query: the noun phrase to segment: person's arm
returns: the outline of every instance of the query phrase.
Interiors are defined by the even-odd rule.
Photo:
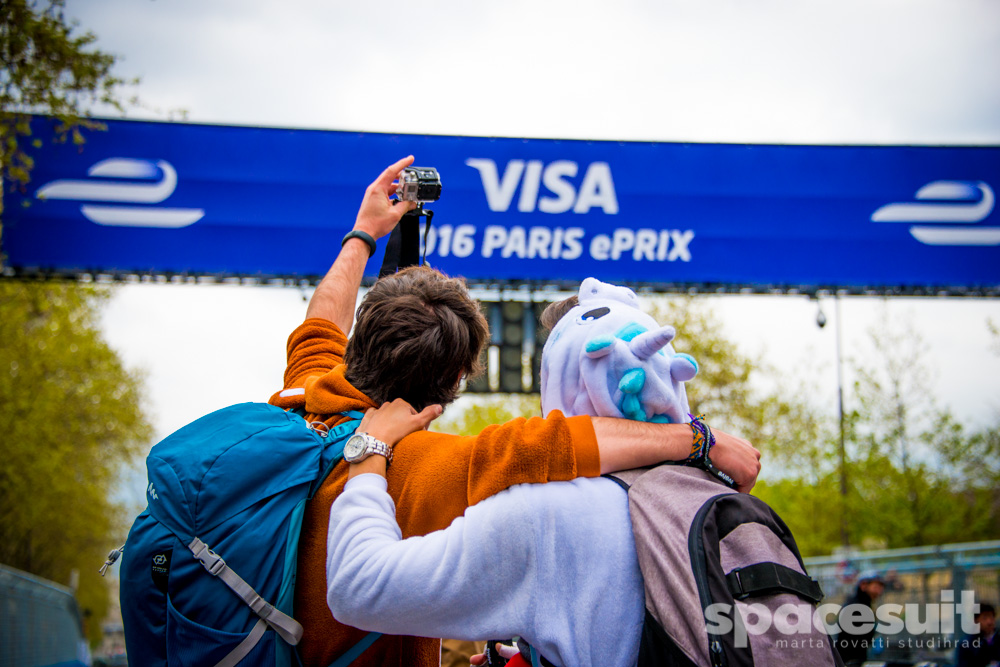
[[[690,455],[693,441],[692,428],[687,424],[654,424],[614,418],[564,417],[560,411],[553,411],[545,418],[518,419],[489,427],[475,437],[469,465],[468,504],[473,504],[515,484],[565,480],[654,465],[667,461],[682,461]],[[760,470],[760,453],[745,440],[715,430],[716,444],[711,453],[712,463],[735,479],[737,490],[747,492],[753,487]],[[434,457],[425,446],[422,451]]]
[[[653,424],[622,419],[595,417],[592,421],[599,451],[601,474],[653,465],[666,461],[683,461],[691,453],[692,431],[688,424]],[[713,429],[716,442],[710,453],[712,464],[735,479],[737,491],[748,492],[753,488],[761,468],[760,461],[761,454],[747,440]]]
[[[351,238],[344,244],[333,265],[317,287],[307,307],[306,319],[319,318],[333,322],[346,334],[351,331],[357,295],[370,254],[369,245],[359,238]],[[410,166],[415,158],[411,155],[392,164],[367,188],[354,225],[353,230],[367,233],[376,241],[391,232],[403,215],[417,207],[416,202],[395,202],[390,197],[396,191],[393,182],[406,166]]]
[[[327,602],[336,620],[364,630],[421,636],[476,636],[482,632],[490,636],[507,627],[512,637],[521,625],[517,611],[529,606],[533,585],[521,575],[528,554],[513,555],[498,548],[458,548],[464,544],[486,544],[497,536],[493,526],[509,519],[501,507],[485,503],[467,511],[472,518],[459,517],[447,529],[404,541],[395,517],[395,505],[386,490],[387,459],[380,455],[372,455],[358,463],[350,463],[347,486],[331,507],[327,559]],[[356,432],[364,432],[393,447],[408,434],[424,429],[442,412],[439,405],[429,406],[419,413],[401,398],[367,411]],[[507,569],[510,576],[498,576]],[[435,614],[424,613],[433,607]]]
[[[497,545],[498,534],[511,518],[510,507],[497,496],[469,509],[465,516],[457,518],[447,529],[404,541],[394,517],[394,507],[382,477],[363,473],[350,480],[331,508],[327,556],[327,602],[336,620],[364,630],[417,636],[480,639],[524,633],[525,615],[532,612],[535,581],[524,564],[531,561],[532,540],[511,540]]]
[[[273,394],[269,402],[284,409],[300,409],[305,407],[306,401],[304,397],[306,381],[311,377],[323,375],[342,363],[347,345],[347,336],[353,323],[354,309],[370,250],[366,242],[357,238],[350,238],[344,243],[334,263],[313,294],[307,307],[306,319],[289,337],[287,345],[287,361],[282,390]],[[405,213],[417,205],[413,202],[394,203],[390,197],[394,191],[393,181],[405,167],[412,163],[413,157],[409,156],[389,166],[367,189],[352,230],[368,233],[376,241],[391,231]]]

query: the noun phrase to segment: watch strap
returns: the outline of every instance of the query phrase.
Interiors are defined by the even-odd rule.
[[[391,463],[392,457],[392,448],[385,443],[370,436],[371,438],[367,450],[371,454],[376,454],[386,457],[387,463]]]
[[[345,235],[342,240],[342,248],[350,238],[359,238],[368,245],[370,258],[376,251],[377,247],[375,239],[369,234],[363,231],[357,230],[352,230]]]

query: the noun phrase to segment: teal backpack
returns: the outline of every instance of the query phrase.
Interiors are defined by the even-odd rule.
[[[309,424],[300,416],[263,403],[243,403],[219,410],[188,424],[153,447],[147,458],[147,507],[135,520],[124,547],[108,556],[111,563],[121,554],[121,605],[129,663],[134,667],[235,667],[268,666],[289,667],[300,664],[294,648],[302,636],[302,626],[292,617],[299,535],[306,501],[310,499],[342,456],[344,444],[360,423],[361,413],[343,413],[352,419],[328,431],[322,423]],[[332,665],[339,667],[349,664],[380,636],[373,632]]]

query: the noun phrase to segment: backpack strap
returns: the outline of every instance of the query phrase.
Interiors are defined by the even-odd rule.
[[[772,562],[762,562],[733,570],[726,577],[728,586],[736,601],[765,594],[784,592],[795,594],[814,603],[819,603],[823,597],[822,589],[818,583],[806,575],[780,564]]]
[[[523,638],[518,638],[516,645],[522,659],[533,667],[555,667],[552,662],[547,659],[538,652],[536,648],[527,643]]]
[[[236,667],[239,663],[256,645],[263,635],[267,628],[267,623],[261,618],[256,623],[246,638],[231,652],[215,665],[215,667]]]
[[[342,440],[346,441],[346,438],[354,433],[359,425],[364,413],[357,411],[346,411],[339,414],[349,418],[349,420],[338,425],[323,436],[336,443],[334,453],[332,464],[338,462],[342,456],[344,442],[336,442]],[[379,638],[382,636],[382,633],[372,632],[369,633],[350,649],[328,666],[331,667],[346,667],[353,662]],[[327,469],[316,481],[310,491],[310,498],[314,495],[320,484],[324,481],[331,469]],[[299,628],[298,633],[301,639],[302,630],[300,625],[293,619],[282,614],[272,607],[274,613],[282,616]],[[306,413],[303,407],[289,411],[299,416],[304,418]],[[237,594],[241,596],[248,605],[250,604],[244,596],[237,591]],[[223,580],[235,591],[236,589],[224,578]],[[231,571],[226,568],[228,572],[238,579],[240,578]],[[230,667],[230,665],[223,665],[221,663],[215,667]],[[263,624],[260,620],[254,629]],[[298,643],[298,639],[294,642],[288,642],[294,645]],[[268,624],[272,624],[270,620],[267,620]],[[229,655],[235,655],[235,651]],[[277,627],[275,629],[281,634]],[[252,592],[249,586],[246,587]],[[236,665],[235,661],[232,665]],[[262,621],[267,619],[262,618]]]
[[[210,550],[204,542],[195,537],[187,546],[210,574],[219,578],[235,593],[268,625],[272,627],[284,641],[291,645],[298,645],[303,633],[303,628],[297,621],[278,610],[258,595],[255,590],[229,567],[222,558]],[[257,640],[261,639],[259,634]]]
[[[626,482],[618,477],[612,474],[605,474],[601,476],[615,482],[619,486],[627,493],[630,489],[630,484]]]
[[[383,635],[380,633],[372,632],[367,635],[350,649],[328,666],[331,667],[346,667],[354,661],[378,639]]]

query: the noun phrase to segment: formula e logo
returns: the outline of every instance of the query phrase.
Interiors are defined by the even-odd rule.
[[[942,223],[951,225],[965,223],[977,223],[988,217],[993,210],[995,201],[992,189],[984,182],[934,181],[917,190],[915,197],[919,201],[911,203],[893,203],[881,207],[872,214],[871,221],[878,222]],[[972,246],[987,246],[1000,245],[1000,227],[942,226],[915,225],[910,228],[911,235],[920,242],[929,245]]]
[[[148,486],[147,491],[148,495],[154,500],[158,500],[158,495],[156,491],[153,483],[151,482]]]
[[[123,158],[110,158],[97,163],[88,170],[88,176],[95,177],[91,180],[56,180],[45,185],[36,192],[37,199],[49,199],[128,203],[133,204],[154,204],[164,201],[174,192],[177,184],[177,173],[171,164],[162,160],[154,162],[146,160]],[[203,209],[169,208],[148,206],[90,205],[81,205],[81,211],[88,220],[101,225],[171,228],[179,228],[193,224],[204,216]]]
[[[578,191],[569,179],[577,176],[579,170],[577,163],[566,160],[557,160],[546,165],[540,161],[512,160],[508,162],[501,178],[494,160],[483,158],[469,158],[465,164],[478,170],[490,210],[498,212],[508,211],[519,184],[521,189],[516,210],[523,212],[533,212],[535,208],[544,213],[562,213],[572,209],[574,213],[585,213],[598,206],[607,214],[618,214],[619,208],[609,164],[602,162],[595,162],[588,165]],[[541,184],[553,195],[538,196]]]

